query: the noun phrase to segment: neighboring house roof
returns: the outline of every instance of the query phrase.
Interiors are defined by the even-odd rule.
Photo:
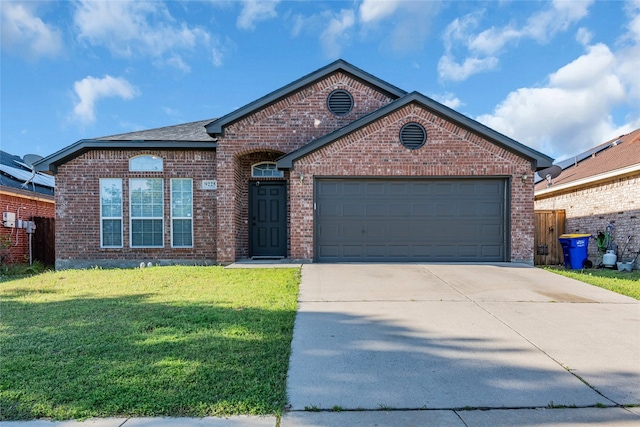
[[[18,156],[12,155],[0,150],[0,185],[6,187],[14,188],[20,190],[21,192],[26,191],[49,195],[54,195],[55,180],[54,177],[37,172],[34,173],[28,165],[24,163],[22,159]]]
[[[474,120],[451,109],[417,92],[412,92],[379,109],[374,112],[355,121],[288,154],[278,159],[277,164],[279,168],[292,169],[294,161],[311,153],[385,116],[390,114],[411,103],[416,103],[438,115],[443,117],[459,126],[479,135],[497,145],[531,161],[533,169],[537,170],[550,167],[553,159],[479,123]]]
[[[183,124],[120,134],[91,139],[83,139],[35,163],[34,167],[39,171],[47,171],[56,172],[58,166],[90,150],[97,149],[111,149],[115,150],[124,149],[215,149],[217,145],[216,139],[211,137],[206,131],[204,126],[214,119],[209,119]]]
[[[332,74],[340,71],[350,75],[356,79],[376,88],[390,97],[396,99],[406,94],[407,92],[376,77],[354,66],[343,60],[338,60],[285,86],[273,92],[206,125],[207,132],[212,135],[223,135],[224,131],[224,127],[243,118],[244,117],[277,102],[293,93],[313,84],[318,81],[323,79]]]
[[[544,178],[534,186],[537,196],[613,178],[632,173],[640,173],[640,128],[630,133],[610,140],[578,155],[559,163],[558,166],[562,167],[562,171],[558,177],[552,179],[551,187]]]

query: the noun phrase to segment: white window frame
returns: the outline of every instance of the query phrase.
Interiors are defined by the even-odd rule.
[[[252,178],[284,178],[284,171],[277,169],[275,162],[269,162],[265,161],[252,165],[251,174]],[[274,166],[266,169],[260,169],[259,166]],[[271,174],[267,175],[264,174],[265,171],[271,172]],[[256,174],[257,170],[261,171],[261,174]]]
[[[129,171],[134,172],[163,172],[163,159],[160,157],[152,155],[139,155],[129,159]]]
[[[122,179],[118,178],[102,178],[99,180],[100,192],[100,248],[123,248],[123,196]],[[103,190],[106,190],[108,184],[111,184],[111,188],[115,188],[119,190],[120,202],[120,207],[119,216],[115,216],[111,215],[107,216],[104,215]],[[120,245],[105,245],[104,240],[104,221],[108,221],[120,220]]]
[[[189,178],[172,178],[170,182],[170,189],[171,195],[170,199],[171,213],[171,248],[193,248],[194,244],[193,198],[193,179]],[[174,199],[174,183],[180,181],[189,181],[190,193],[189,213],[185,216],[177,216],[174,208],[174,202],[177,202]],[[176,245],[174,242],[174,220],[190,220],[191,245]],[[185,194],[181,192],[180,195]]]
[[[165,230],[164,225],[164,178],[129,178],[129,246],[136,249],[145,248],[164,248],[164,234]],[[150,180],[160,182],[161,190],[160,196],[162,200],[161,207],[161,212],[159,216],[144,216],[140,215],[134,217],[134,211],[135,207],[133,202],[134,194],[134,185],[136,181],[148,181]],[[159,245],[134,245],[133,238],[133,223],[137,220],[160,220],[161,222],[162,233],[161,244]],[[152,207],[154,201],[152,198]]]

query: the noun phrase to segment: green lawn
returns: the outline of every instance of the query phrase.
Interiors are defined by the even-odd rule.
[[[220,267],[153,267],[127,270],[72,270],[43,273],[33,277],[0,281],[0,420],[12,420],[42,418],[66,419],[118,416],[195,416],[246,414],[280,414],[286,402],[286,379],[299,281],[299,269],[224,269]]]
[[[636,270],[632,272],[623,272],[615,270],[601,269],[573,270],[566,270],[555,268],[545,268],[546,270],[572,278],[634,298],[640,300],[640,272]]]

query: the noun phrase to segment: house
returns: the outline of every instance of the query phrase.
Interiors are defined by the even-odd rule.
[[[53,219],[55,215],[54,188],[56,180],[52,176],[33,171],[19,156],[0,151],[0,209],[3,214],[3,219],[0,225],[0,264],[5,263],[9,264],[26,262],[30,261],[29,240],[29,235],[26,228],[26,221],[36,221],[39,225],[41,219],[49,218]],[[45,255],[46,251],[40,250],[42,245],[36,245],[38,250],[38,259],[46,263],[49,257]],[[37,237],[46,232],[43,228],[42,232],[36,231]],[[53,254],[49,262],[53,262]],[[53,239],[52,234],[48,238]],[[53,243],[49,246],[53,249]],[[34,246],[32,241],[32,252]]]
[[[536,170],[550,166],[552,159],[416,92],[408,93],[340,59],[220,118],[76,142],[38,162],[36,168],[56,174],[56,267],[63,268],[97,265],[116,266],[136,265],[145,260],[160,263],[231,263],[241,259],[280,258],[318,262],[418,261],[533,262],[533,175]]]
[[[630,133],[611,140],[558,164],[563,171],[555,178],[543,179],[535,185],[535,210],[565,210],[565,233],[589,233],[596,237],[599,232],[604,232],[609,224],[613,225],[615,243],[618,247],[620,258],[628,236],[632,236],[623,258],[629,258],[640,249],[640,128]],[[589,245],[589,257],[595,265],[599,257],[597,243],[592,239]]]

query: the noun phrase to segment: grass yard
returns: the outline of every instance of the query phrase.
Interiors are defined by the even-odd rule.
[[[42,418],[65,419],[122,416],[216,416],[238,414],[281,414],[286,402],[286,380],[300,275],[297,269],[224,269],[220,267],[180,267],[176,266],[125,270],[70,270],[45,273],[27,278],[0,281],[0,421]]]
[[[634,298],[640,300],[640,272],[636,270],[629,272],[622,272],[615,270],[602,269],[574,270],[566,270],[555,268],[545,268],[546,270],[575,279]]]

